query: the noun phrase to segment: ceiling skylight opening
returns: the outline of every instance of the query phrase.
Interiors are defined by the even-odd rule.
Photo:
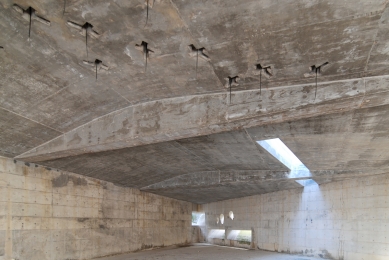
[[[298,158],[279,138],[274,138],[276,139],[271,139],[259,141],[256,142],[266,150],[278,160],[282,163],[288,168],[290,169],[290,175],[289,173],[290,178],[304,178],[312,176],[309,170]],[[296,180],[296,182],[303,186],[309,186],[307,185],[318,184],[312,179],[304,179],[300,180]]]
[[[306,179],[302,180],[295,180],[296,182],[305,187],[306,186],[315,185],[319,185],[312,179]]]

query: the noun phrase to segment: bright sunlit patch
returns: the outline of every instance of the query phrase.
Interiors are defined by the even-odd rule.
[[[231,230],[228,232],[227,239],[232,240],[234,240],[244,242],[251,242],[252,240],[252,231],[250,230]]]
[[[205,224],[205,213],[203,212],[192,212],[192,226],[204,226]]]
[[[225,229],[211,229],[210,231],[209,229],[208,235],[208,239],[213,238],[221,239],[225,239]]]
[[[224,214],[220,214],[220,222],[223,226],[224,222]]]
[[[233,211],[230,211],[229,213],[229,217],[232,221],[234,219],[234,215]]]
[[[292,171],[290,173],[290,178],[295,178],[310,177],[312,176],[309,170],[297,157],[279,138],[274,138],[276,139],[271,139],[259,141],[256,142],[260,145],[277,159]],[[296,182],[303,186],[309,186],[307,185],[318,184],[312,179],[306,179],[302,180],[296,180]]]

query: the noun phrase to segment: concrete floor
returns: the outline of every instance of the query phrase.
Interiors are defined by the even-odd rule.
[[[152,250],[148,250],[140,252],[103,258],[97,258],[100,260],[126,260],[130,259],[143,260],[181,260],[186,259],[191,260],[200,259],[227,260],[225,259],[238,260],[248,260],[246,259],[255,260],[308,260],[319,259],[316,258],[294,255],[283,254],[258,250],[249,250],[215,246],[206,244],[198,244],[188,247],[179,247],[171,248],[173,247]]]

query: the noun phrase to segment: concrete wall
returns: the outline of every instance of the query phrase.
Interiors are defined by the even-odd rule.
[[[118,187],[112,184],[74,174],[55,171],[31,164],[27,166],[23,163],[0,157],[0,259],[37,260],[84,259],[127,252],[151,247],[185,243],[190,242],[192,233],[191,220],[192,203],[184,202],[148,193],[141,192],[135,189]]]
[[[207,204],[202,205],[206,215],[206,222],[207,230],[224,228],[229,229],[253,229],[254,233],[253,237],[256,248],[273,251],[293,253],[332,259],[361,260],[389,259],[389,175],[386,174],[318,185],[309,186],[304,188],[277,192]],[[225,217],[225,225],[216,224],[216,219],[222,212]],[[234,211],[235,219],[233,220],[227,218],[229,210]]]

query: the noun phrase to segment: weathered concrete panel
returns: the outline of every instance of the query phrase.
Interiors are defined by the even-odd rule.
[[[358,109],[353,112],[347,112],[316,117],[302,120],[298,120],[291,122],[251,128],[247,130],[254,140],[259,140],[275,138],[280,138],[310,170],[364,170],[371,169],[372,173],[378,170],[389,170],[387,162],[389,158],[385,155],[389,144],[387,139],[388,131],[387,124],[389,119],[387,113],[388,105],[378,107]]]
[[[388,4],[386,4],[384,11],[382,14],[378,24],[379,25],[377,34],[374,39],[374,44],[369,54],[368,62],[366,68],[367,71],[371,71],[370,74],[377,75],[384,72],[384,71],[388,71],[388,54],[387,47],[388,49],[388,44],[386,40],[389,34],[388,26],[389,20],[389,11]]]
[[[369,172],[371,168],[359,166],[358,170],[314,170],[310,171],[311,176],[300,177],[296,178],[290,176],[290,172],[280,171],[230,171],[208,172],[202,172],[183,175],[144,187],[140,190],[158,194],[173,198],[177,198],[199,204],[207,203],[234,198],[262,194],[270,192],[297,188],[301,188],[301,185],[296,183],[296,180],[308,180],[312,179],[319,184],[324,184],[330,182],[346,180],[387,173],[389,169],[378,169],[373,173]]]
[[[173,198],[179,197],[181,200],[193,202],[199,204],[204,204],[213,201],[220,201],[235,198],[250,196],[254,194],[263,194],[281,190],[296,189],[302,186],[293,180],[282,180],[278,179],[276,180],[265,181],[249,183],[251,182],[228,182],[219,184],[202,186],[179,186],[162,189],[145,188],[145,191]]]
[[[0,162],[0,259],[41,260],[89,259],[97,257],[134,251],[151,247],[190,243],[192,234],[191,229],[191,213],[193,204],[142,192],[138,190],[114,186],[112,183],[105,182],[66,172],[53,171],[33,164],[28,165],[1,157]],[[165,236],[166,230],[172,230],[174,236]]]
[[[245,185],[252,182],[259,185],[256,189],[248,189],[242,196],[258,194],[268,191],[259,182],[273,180],[285,180],[287,169],[281,163],[254,142],[274,138],[280,138],[311,171],[312,176],[317,182],[322,183],[341,179],[388,172],[388,130],[389,118],[386,112],[389,108],[385,105],[365,108],[274,124],[270,124],[233,131],[129,148],[69,157],[42,162],[46,166],[61,169],[104,180],[123,186],[140,188],[170,197],[203,203],[223,198],[230,198],[241,193],[224,194],[219,198],[221,189],[216,187],[226,184]],[[194,190],[198,185],[209,197],[197,201],[198,192],[194,191],[187,195],[186,187]],[[287,185],[272,186],[280,189],[289,188],[289,183],[295,180],[289,180]],[[175,191],[168,191],[172,186]]]
[[[0,40],[2,48],[0,58],[3,88],[0,89],[4,95],[0,105],[39,122],[49,123],[53,128],[67,131],[103,115],[135,103],[197,93],[220,91],[222,87],[208,62],[199,61],[198,81],[194,78],[196,61],[188,55],[187,46],[193,42],[173,6],[167,1],[160,2],[154,6],[147,28],[138,25],[142,19],[145,23],[145,6],[138,2],[108,4],[104,1],[96,1],[92,3],[68,2],[63,16],[63,5],[51,0],[30,2],[22,1],[16,3],[23,8],[31,6],[41,15],[52,22],[49,27],[33,20],[32,26],[31,41],[27,41],[28,31],[28,20],[23,19],[12,7],[13,2],[3,1],[0,6],[0,26],[2,33]],[[83,25],[87,20],[101,36],[97,39],[90,38],[88,42],[88,58],[85,49],[85,39],[78,30],[68,27],[67,20]],[[135,49],[135,44],[139,44],[142,40],[147,41],[154,52],[148,63],[148,74],[144,73],[144,61],[142,53]],[[97,58],[110,67],[108,71],[100,70],[97,82],[94,69],[84,65],[82,60],[93,60]],[[85,8],[91,10],[85,18]]]
[[[309,64],[320,64],[329,60],[331,64],[323,74],[333,76],[340,75],[344,78],[349,77],[354,73],[364,71],[376,35],[378,31],[378,25],[386,3],[382,1],[374,1],[367,7],[367,3],[360,1],[351,3],[335,1],[316,2],[292,1],[283,1],[281,5],[270,2],[260,2],[261,8],[257,8],[259,1],[246,0],[248,1],[226,1],[222,3],[191,3],[191,1],[173,1],[181,16],[188,26],[194,38],[210,50],[211,55],[215,57],[212,61],[216,73],[220,79],[224,79],[227,75],[239,75],[243,86],[257,88],[259,77],[253,75],[254,64],[259,62],[263,65],[272,65],[276,76],[264,80],[266,85],[274,86],[289,81],[303,80]]]
[[[44,165],[77,173],[104,180],[108,180],[122,186],[141,188],[156,183],[178,176],[198,172],[203,172],[214,171],[226,169],[233,170],[287,170],[287,168],[254,142],[250,138],[245,131],[233,131],[235,132],[222,133],[209,136],[193,138],[136,147],[105,152],[68,157],[44,162]]]
[[[189,151],[202,161],[203,164],[208,165],[215,169],[220,170],[286,170],[288,169],[272,156],[265,150],[253,141],[249,135],[243,130],[237,130],[239,131],[234,131],[217,134],[178,140],[176,142],[185,149]]]
[[[0,108],[0,155],[8,157],[14,157],[18,154],[22,153],[38,145],[46,142],[60,135],[62,133],[51,128],[33,121],[4,109]]]
[[[62,136],[17,157],[30,161],[40,161],[92,152],[106,151],[122,148],[207,134],[250,127],[295,119],[307,118],[312,116],[350,110],[359,108],[364,99],[365,91],[365,79],[356,79],[337,82],[328,82],[319,84],[316,99],[315,97],[315,85],[300,85],[263,91],[266,97],[263,102],[258,90],[234,92],[233,97],[233,102],[229,103],[229,95],[221,94],[213,94],[167,99],[131,106],[107,115],[66,133]],[[383,77],[376,77],[375,80],[379,81]],[[306,101],[300,102],[305,97]]]
[[[259,249],[332,259],[352,260],[357,259],[385,259],[389,257],[387,234],[389,226],[386,219],[389,206],[386,199],[389,193],[389,174],[358,178],[325,184],[310,186],[303,188],[223,201],[202,205],[206,218],[206,227],[202,230],[217,229],[254,229],[254,243]],[[222,213],[227,217],[230,210],[234,212],[234,220],[225,217],[225,225],[216,224],[216,218]]]

